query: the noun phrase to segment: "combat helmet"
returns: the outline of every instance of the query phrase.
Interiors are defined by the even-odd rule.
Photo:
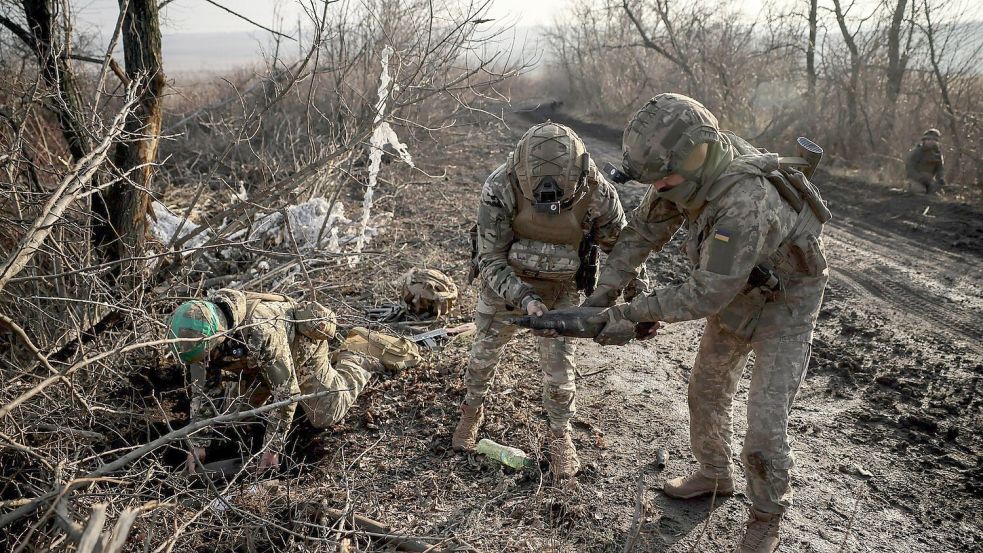
[[[228,330],[226,319],[216,304],[210,301],[192,300],[180,305],[173,313],[168,324],[169,329],[168,334],[168,339],[183,338],[196,338],[197,342],[187,341],[175,342],[171,344],[172,349],[177,357],[183,362],[188,364],[201,363],[207,360],[209,353],[217,347],[224,339],[223,333]]]
[[[573,130],[563,125],[547,121],[530,127],[521,138],[508,158],[507,171],[510,181],[519,188],[523,197],[533,203],[538,212],[556,214],[572,205],[586,193],[586,178],[591,163],[583,141]]]
[[[941,133],[938,129],[934,128],[929,128],[922,134],[922,139],[928,139],[941,140]]]
[[[631,179],[646,183],[653,183],[672,173],[680,174],[692,180],[694,175],[704,163],[709,145],[720,141],[719,125],[716,118],[707,108],[697,101],[681,94],[663,93],[652,98],[630,119],[623,136],[623,171]]]
[[[409,312],[420,315],[427,314],[439,317],[449,312],[458,296],[457,286],[446,274],[434,269],[411,269],[400,278],[401,297]]]

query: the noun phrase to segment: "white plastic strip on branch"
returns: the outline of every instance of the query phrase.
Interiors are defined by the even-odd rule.
[[[397,135],[385,119],[387,105],[392,85],[392,79],[389,72],[389,59],[394,52],[393,48],[387,45],[381,53],[381,63],[382,67],[378,92],[378,101],[376,105],[375,128],[370,139],[368,178],[365,189],[358,235],[354,250],[355,255],[362,252],[366,242],[368,226],[373,203],[374,193],[385,147],[390,146],[399,156],[406,163],[413,167],[413,162],[406,145],[400,142]],[[353,266],[359,262],[358,254],[349,258],[349,264]]]

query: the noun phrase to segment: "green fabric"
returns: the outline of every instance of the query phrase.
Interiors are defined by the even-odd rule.
[[[188,342],[176,342],[172,344],[173,351],[183,362],[188,363],[201,359],[207,347],[208,339],[217,334],[220,324],[220,320],[217,306],[210,302],[194,300],[183,303],[178,307],[172,316],[170,323],[170,338],[185,338],[198,337],[202,339],[189,349],[183,349],[188,346]]]
[[[721,135],[721,141],[709,143],[706,161],[698,170],[687,174],[679,173],[688,180],[663,192],[657,192],[658,196],[674,203],[685,209],[692,210],[699,208],[704,204],[711,186],[733,160],[735,156],[734,149],[725,135]]]

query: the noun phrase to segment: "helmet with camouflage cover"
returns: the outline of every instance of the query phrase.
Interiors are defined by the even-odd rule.
[[[928,128],[923,134],[922,139],[929,139],[937,141],[941,139],[941,133],[938,129],[934,128]]]
[[[225,340],[221,334],[228,330],[228,324],[225,316],[216,304],[208,301],[192,300],[182,304],[175,310],[170,319],[169,324],[168,338],[195,338],[197,341],[187,341],[175,342],[170,345],[176,356],[184,363],[200,363],[206,361],[210,352]]]
[[[317,341],[329,340],[335,336],[337,325],[336,315],[332,310],[314,301],[308,301],[299,306],[295,311],[296,327],[298,332],[311,339]]]
[[[445,274],[435,269],[411,269],[400,278],[401,298],[411,313],[418,314],[428,313],[439,317],[449,312],[458,296],[458,292],[455,282]]]
[[[721,140],[717,118],[698,101],[680,94],[664,93],[651,98],[630,120],[623,135],[623,171],[630,179],[646,183],[653,183],[673,172],[691,179],[704,163],[709,145]]]
[[[585,189],[586,178],[590,165],[590,159],[583,142],[573,130],[563,125],[547,121],[530,127],[519,141],[515,149],[509,156],[506,168],[510,181],[518,187],[523,197],[537,205],[537,210],[555,214],[575,201]]]

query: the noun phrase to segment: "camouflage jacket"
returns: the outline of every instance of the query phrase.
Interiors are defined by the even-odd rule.
[[[659,288],[630,302],[625,313],[630,320],[675,322],[718,316],[723,327],[743,337],[792,333],[812,329],[828,273],[820,239],[822,225],[807,205],[800,216],[763,176],[778,168],[776,155],[742,156],[734,159],[712,185],[729,181],[729,186],[711,190],[704,204],[693,210],[686,210],[650,189],[624,229],[602,272],[597,293],[603,294],[622,287],[632,276],[634,268],[644,263],[650,252],[660,250],[683,224],[687,225],[687,239],[683,247],[694,269],[683,284]],[[759,289],[749,289],[748,276],[757,264],[770,264],[780,273],[782,282],[781,301],[765,298]]]
[[[283,296],[283,301],[247,301],[244,293],[233,290],[221,290],[208,298],[222,308],[231,321],[232,332],[212,354],[207,366],[196,376],[192,370],[191,395],[191,422],[213,417],[230,409],[229,400],[235,397],[235,393],[227,393],[227,386],[245,395],[257,407],[255,399],[277,402],[300,394],[297,370],[314,355],[319,343],[297,332],[294,313],[297,303]],[[293,402],[264,414],[266,422],[264,444],[278,452],[283,445],[298,404]],[[191,444],[196,447],[206,447],[213,439],[221,436],[220,428],[208,427],[192,436]]]
[[[510,305],[524,308],[529,301],[540,299],[532,285],[517,274],[509,262],[509,253],[518,239],[513,230],[513,222],[518,211],[518,201],[528,201],[517,195],[507,176],[504,163],[488,177],[483,185],[477,215],[477,266],[479,276],[490,288]],[[593,196],[585,201],[590,201],[584,231],[591,231],[595,241],[603,252],[610,252],[627,221],[616,190],[616,188],[602,176],[591,161],[588,176],[594,186]]]
[[[944,178],[944,159],[940,148],[938,144],[927,147],[921,144],[918,144],[908,152],[906,159],[906,171],[908,178],[916,179],[927,178],[941,179]]]

